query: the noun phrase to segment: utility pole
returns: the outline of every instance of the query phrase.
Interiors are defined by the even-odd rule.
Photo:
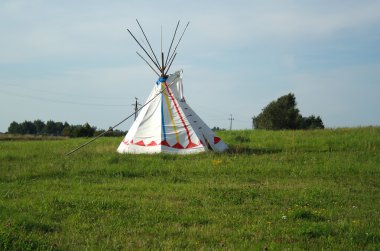
[[[142,105],[139,103],[138,104],[138,99],[139,98],[135,97],[135,103],[131,105],[134,106],[135,113],[134,114],[134,120],[136,120],[138,113],[137,114],[138,110],[138,107]]]
[[[230,114],[230,118],[227,119],[230,120],[230,130],[232,130],[232,122],[234,119],[232,116],[232,114]]]

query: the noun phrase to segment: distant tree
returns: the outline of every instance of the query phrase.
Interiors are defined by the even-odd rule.
[[[44,132],[46,125],[44,122],[38,119],[39,120],[34,120],[33,124],[35,125],[36,130],[36,134],[40,134],[38,135],[44,134]]]
[[[66,122],[63,125],[62,136],[64,136],[68,137],[72,136],[72,126],[70,125]]]
[[[253,117],[253,124],[254,128],[259,129],[277,130],[286,129],[309,129],[324,128],[323,123],[320,117],[311,116],[304,119],[299,112],[294,94],[290,93],[281,97],[267,105],[257,117]]]
[[[95,134],[96,128],[97,127],[92,127],[87,123],[86,122],[83,126],[79,126],[78,129],[77,133],[77,137],[91,137]]]
[[[64,128],[64,124],[61,122],[55,122],[51,120],[50,120],[48,121],[47,121],[45,129],[46,133],[50,135],[61,136]]]
[[[312,115],[308,117],[303,117],[302,120],[301,124],[301,128],[306,129],[324,129],[324,125],[320,116],[314,117],[316,116]]]
[[[49,120],[46,124],[40,120],[36,120],[33,122],[29,121],[25,121],[20,124],[14,121],[10,125],[8,128],[8,133],[17,134],[44,134],[57,136],[74,137],[92,137],[95,135],[99,135],[106,130],[97,130],[97,128],[92,126],[88,123],[82,125],[71,125],[66,122],[56,122]],[[127,133],[120,130],[112,130],[103,136],[123,136]]]
[[[275,101],[273,101],[263,109],[261,114],[253,118],[254,127],[257,129],[267,129],[271,130],[288,129],[297,129],[300,122],[301,122],[300,117],[299,111],[296,107],[296,102],[294,94],[290,93],[286,95],[279,98]]]
[[[36,126],[30,121],[24,121],[21,125],[21,134],[36,134],[37,130],[36,131]]]
[[[79,125],[71,125],[70,128],[70,134],[67,136],[74,137],[80,137],[80,133],[79,133],[81,126]]]
[[[45,132],[49,135],[55,135],[56,130],[55,126],[55,122],[51,120],[47,121],[45,129]]]
[[[8,128],[8,133],[17,134],[36,134],[36,129],[35,125],[31,122],[29,121],[25,121],[22,123],[20,123],[20,124],[14,121],[13,121]]]
[[[225,129],[218,127],[215,126],[210,130],[215,131],[221,131],[225,130]]]
[[[64,128],[64,124],[61,122],[56,122],[55,125],[55,135],[61,136],[62,134],[62,132]]]
[[[128,132],[125,132],[121,130],[115,129],[117,130],[111,130],[104,135],[106,137],[118,137],[123,136]],[[99,130],[95,132],[95,136],[99,135],[100,134],[105,132],[105,130]]]
[[[128,131],[124,131],[116,129],[117,130],[113,130],[112,132],[113,133],[108,136],[118,136],[116,137],[120,136],[124,136],[127,132]]]
[[[8,133],[13,134],[21,134],[21,128],[20,124],[16,123],[18,122],[13,121],[8,128]]]

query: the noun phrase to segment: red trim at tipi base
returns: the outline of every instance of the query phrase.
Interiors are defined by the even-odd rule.
[[[184,148],[181,144],[177,142],[176,144],[172,146],[173,148],[180,149],[184,149]]]
[[[169,147],[171,146],[166,142],[168,141],[164,140],[160,142],[162,143],[159,145],[161,145]]]
[[[186,147],[186,149],[192,148],[197,146],[199,145],[194,144],[196,143],[190,142]]]
[[[153,141],[151,142],[146,146],[157,146],[157,143],[155,141]]]
[[[218,137],[214,136],[214,144],[216,144],[222,140]]]
[[[145,144],[143,140],[137,141],[139,142],[134,143],[132,138],[132,140],[130,141],[123,141],[124,144],[129,145],[131,144],[141,146],[156,146],[160,145],[178,149],[188,149],[200,146],[205,144],[201,141],[199,141],[199,144],[194,144],[196,143],[191,142],[185,147],[184,147],[178,142],[172,146],[170,146],[168,142],[165,140],[164,140],[160,142],[162,143],[158,144],[154,141],[152,141],[148,144]],[[221,141],[220,140],[220,138],[218,138],[217,142]]]
[[[135,145],[144,146],[146,145],[144,144],[143,140],[140,141],[136,143],[135,144]]]

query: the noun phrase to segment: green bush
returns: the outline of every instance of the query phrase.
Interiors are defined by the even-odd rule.
[[[314,115],[307,117],[302,117],[298,110],[296,106],[297,105],[295,95],[290,93],[281,97],[267,105],[257,117],[253,117],[253,124],[255,129],[279,130],[286,129],[323,129],[324,127],[322,120],[319,116],[315,117]]]

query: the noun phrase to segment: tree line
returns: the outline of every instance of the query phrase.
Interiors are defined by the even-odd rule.
[[[253,126],[255,129],[278,130],[284,130],[288,129],[292,130],[303,129],[324,129],[324,125],[320,116],[313,115],[306,117],[302,116],[298,108],[294,94],[289,93],[268,104],[258,116],[252,118]],[[83,125],[71,125],[66,122],[55,122],[51,120],[47,121],[46,123],[38,119],[33,121],[26,121],[19,123],[13,121],[8,128],[8,133],[13,134],[47,135],[73,137],[92,137],[104,132],[106,130],[99,130],[95,127],[87,123]],[[120,130],[113,130],[104,136],[122,136],[127,133]],[[212,130],[226,130],[218,127],[213,127]]]
[[[92,137],[104,132],[102,129],[98,130],[97,127],[92,126],[88,123],[81,125],[71,125],[66,122],[57,122],[50,120],[46,122],[39,120],[27,121],[20,123],[13,121],[8,128],[8,134],[19,134],[42,135],[60,136],[71,137]],[[126,134],[126,132],[119,130],[113,130],[104,136],[122,136]]]

